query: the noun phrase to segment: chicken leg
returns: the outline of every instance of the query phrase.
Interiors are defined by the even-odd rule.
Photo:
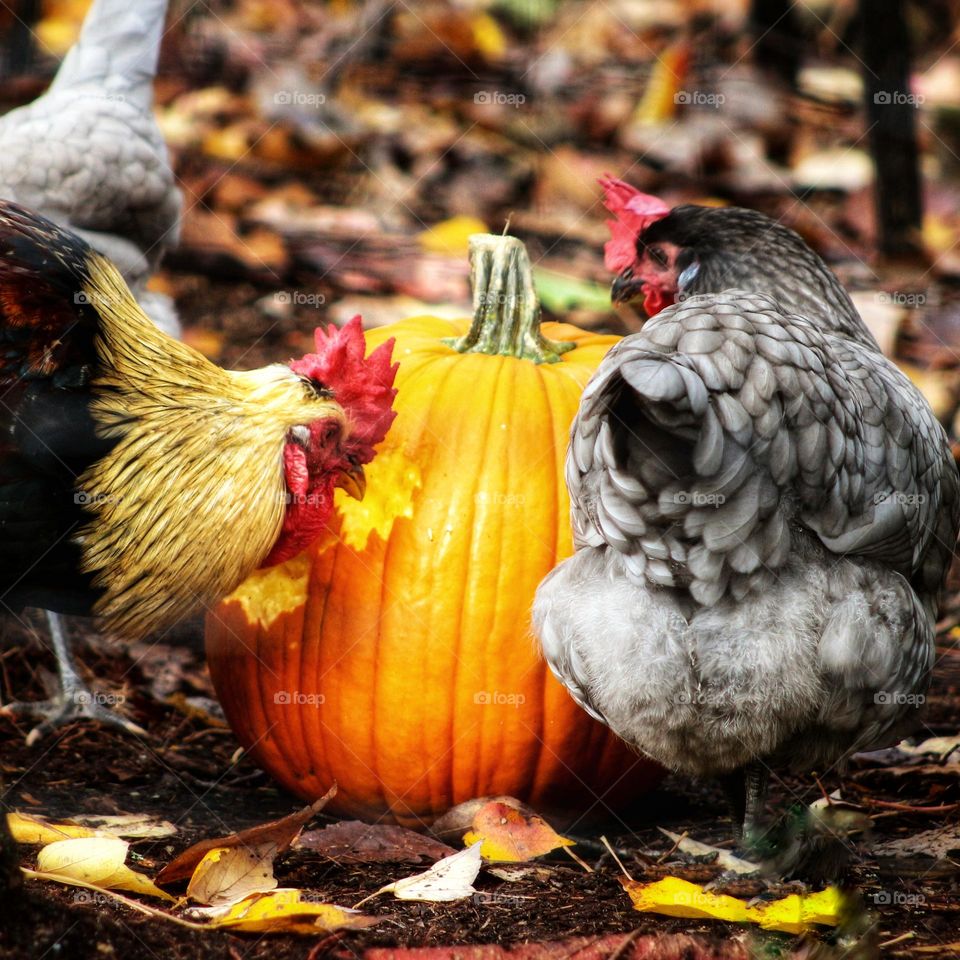
[[[769,771],[763,763],[758,761],[747,764],[743,767],[724,776],[721,780],[730,808],[737,842],[744,844],[749,851],[762,836],[762,822],[769,777]]]
[[[56,728],[80,720],[92,720],[117,727],[128,733],[139,736],[147,736],[147,732],[131,721],[104,706],[100,697],[89,689],[76,670],[69,648],[61,617],[56,613],[45,611],[56,658],[59,678],[59,691],[52,699],[41,701],[15,702],[0,707],[0,712],[13,716],[25,716],[42,720],[27,734],[27,744],[32,745]]]

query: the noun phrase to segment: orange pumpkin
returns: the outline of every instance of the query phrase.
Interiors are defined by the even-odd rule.
[[[563,466],[570,424],[586,381],[616,338],[591,334],[566,324],[545,324],[543,337],[526,251],[514,238],[471,237],[475,310],[474,322],[417,317],[366,333],[369,350],[395,336],[398,417],[368,470],[365,500],[343,500],[330,535],[290,562],[255,573],[207,618],[207,653],[214,684],[235,734],[257,762],[287,788],[308,798],[319,797],[335,780],[340,788],[331,808],[347,815],[413,824],[427,822],[455,804],[482,794],[511,794],[544,811],[601,815],[657,782],[659,769],[634,754],[577,706],[540,660],[529,626],[531,601],[539,581],[572,550]]]

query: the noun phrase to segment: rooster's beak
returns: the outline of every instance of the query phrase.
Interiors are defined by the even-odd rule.
[[[351,497],[359,501],[363,499],[365,494],[366,482],[365,474],[362,467],[358,465],[347,470],[340,471],[336,481],[335,486],[342,488]]]
[[[628,266],[613,282],[611,289],[611,299],[614,304],[625,304],[641,296],[641,288],[644,282],[642,278],[634,277],[632,268]]]

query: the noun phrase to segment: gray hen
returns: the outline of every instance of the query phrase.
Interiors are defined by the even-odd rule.
[[[546,661],[580,704],[634,746],[671,769],[697,776],[726,778],[748,834],[757,823],[770,766],[825,770],[856,751],[889,743],[915,719],[933,667],[936,601],[954,550],[960,518],[957,471],[945,434],[921,393],[880,351],[833,274],[796,234],[756,212],[688,206],[651,218],[636,240],[637,257],[615,283],[615,297],[642,288],[650,300],[677,300],[612,349],[588,385],[572,428],[566,466],[577,552],[543,580],[534,603],[534,621]]]
[[[153,115],[153,85],[168,0],[95,0],[87,15],[79,40],[69,51],[48,91],[34,102],[0,117],[0,196],[33,209],[78,234],[117,265],[146,312],[171,336],[180,333],[176,315],[169,298],[146,291],[145,285],[167,249],[177,245],[182,200],[169,164],[166,147]]]

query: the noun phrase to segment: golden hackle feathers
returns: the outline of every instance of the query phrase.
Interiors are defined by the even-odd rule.
[[[280,533],[287,498],[281,456],[290,429],[322,419],[333,419],[348,429],[341,406],[320,396],[285,364],[248,372],[227,371],[217,367],[192,348],[163,334],[143,313],[112,264],[97,254],[90,254],[87,265],[89,280],[82,291],[101,317],[96,343],[100,372],[93,385],[96,397],[91,406],[99,433],[119,439],[113,450],[78,478],[77,492],[92,516],[79,535],[84,569],[104,591],[94,610],[108,628],[136,635],[161,629],[230,593],[263,560]]]

